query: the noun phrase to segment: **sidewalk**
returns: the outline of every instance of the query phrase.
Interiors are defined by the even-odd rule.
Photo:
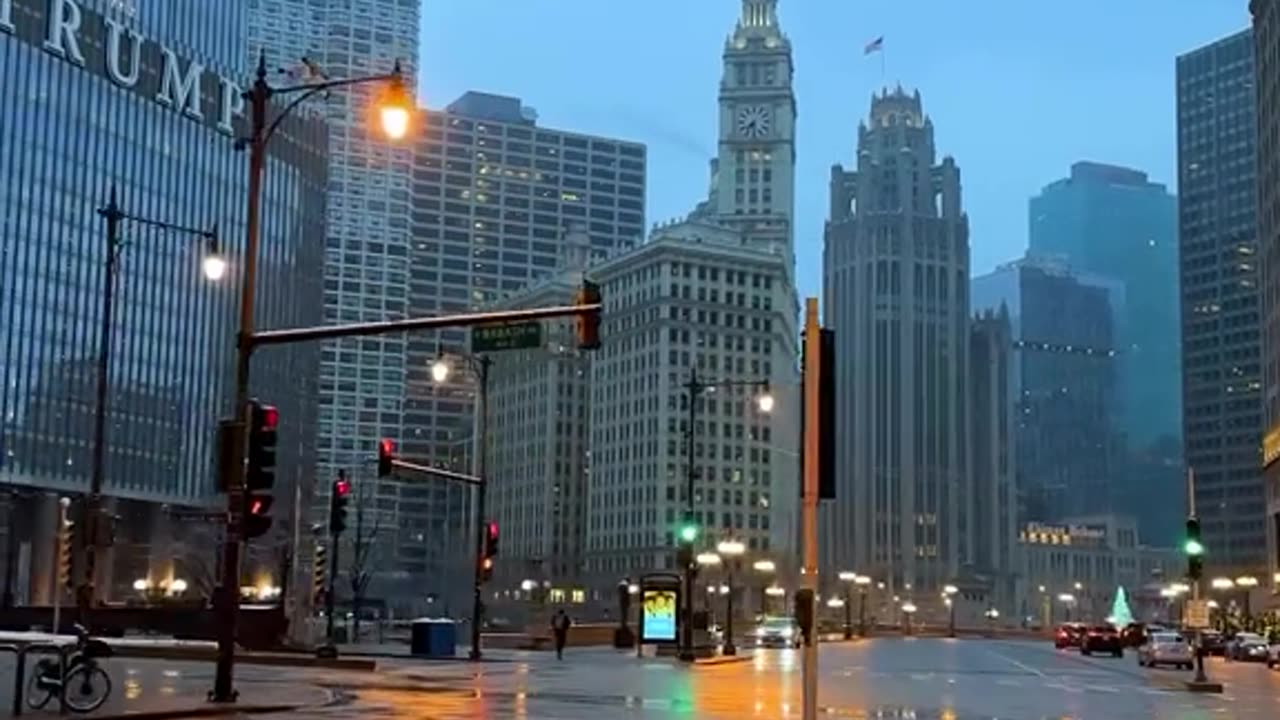
[[[303,708],[322,706],[334,701],[334,693],[315,684],[286,678],[278,673],[261,674],[237,666],[236,686],[240,694],[238,702],[231,705],[213,705],[206,700],[213,683],[213,667],[208,663],[110,658],[101,663],[113,681],[111,695],[101,708],[87,717],[97,718],[127,717],[133,720],[188,717],[206,717],[251,712],[256,713],[289,712]],[[10,658],[0,661],[0,715],[9,716],[12,702],[14,664]],[[58,704],[55,698],[42,711],[35,711],[24,705],[23,717],[42,718],[58,715]]]

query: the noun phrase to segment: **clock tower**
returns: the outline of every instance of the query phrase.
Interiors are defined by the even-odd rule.
[[[716,211],[723,222],[739,229],[753,246],[782,246],[789,258],[793,255],[793,238],[796,104],[792,83],[794,69],[790,41],[782,32],[777,20],[777,0],[742,0],[742,14],[731,36],[727,39],[723,55],[724,67],[719,96],[719,150],[715,199]]]

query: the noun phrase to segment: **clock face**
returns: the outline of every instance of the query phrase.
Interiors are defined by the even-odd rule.
[[[768,107],[756,105],[758,106],[746,106],[738,109],[736,119],[736,128],[739,135],[748,138],[764,138],[771,132],[771,116]]]

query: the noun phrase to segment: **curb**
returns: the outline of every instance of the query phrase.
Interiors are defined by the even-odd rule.
[[[1224,684],[1210,681],[1202,683],[1198,683],[1192,680],[1185,680],[1147,676],[1148,681],[1152,684],[1170,690],[1197,693],[1207,693],[1220,694],[1224,692]]]
[[[240,651],[236,655],[236,662],[246,664],[270,666],[307,667],[344,670],[374,671],[377,664],[375,660],[354,658],[321,659],[313,656],[286,654],[258,654]],[[168,647],[145,648],[139,647],[121,647],[113,650],[113,656],[146,659],[162,659],[184,661],[212,661],[217,653],[211,649],[179,649]]]
[[[104,715],[94,715],[95,720],[168,720],[182,718],[220,717],[234,715],[252,714],[259,715],[293,712],[303,708],[302,704],[283,704],[206,706],[150,711],[132,712]]]

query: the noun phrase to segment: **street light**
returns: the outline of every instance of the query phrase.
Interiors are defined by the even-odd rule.
[[[766,577],[762,579],[761,584],[760,607],[760,617],[768,616],[768,594],[767,590],[768,576],[772,576],[776,571],[776,565],[774,561],[767,559],[762,559],[754,562],[752,567],[758,573]]]
[[[959,591],[958,587],[953,584],[946,584],[943,589],[943,593],[945,600],[945,604],[948,609],[949,620],[948,631],[948,636],[952,638],[956,637],[955,616],[955,606],[953,598]]]
[[[1218,590],[1225,590],[1235,588],[1235,583],[1232,579],[1224,577],[1219,577],[1211,579],[1211,588]]]
[[[843,638],[846,640],[851,640],[853,635],[852,622],[852,611],[851,592],[852,584],[856,582],[860,577],[856,572],[848,571],[842,571],[837,574],[839,579],[844,585],[844,597],[840,605],[844,610]]]
[[[704,567],[717,566],[721,564],[722,558],[717,553],[711,552],[698,553],[694,561],[699,565]]]
[[[688,407],[687,426],[685,430],[686,450],[686,504],[681,527],[694,528],[695,506],[695,479],[697,475],[695,456],[697,417],[699,406],[698,400],[706,391],[720,388],[741,387],[754,387],[758,389],[756,403],[761,412],[771,412],[774,404],[767,379],[748,381],[731,380],[709,381],[699,378],[696,368],[691,368],[689,378],[684,384]],[[692,662],[696,659],[693,647],[693,605],[691,601],[684,606],[683,630],[680,640],[679,659],[686,662]],[[683,569],[684,596],[692,599],[694,592],[694,564],[688,564]],[[692,542],[696,535],[687,541]]]
[[[475,434],[475,474],[479,481],[476,485],[476,524],[479,528],[476,540],[473,586],[470,660],[477,661],[483,658],[480,645],[483,605],[481,599],[487,538],[486,515],[489,384],[491,358],[486,355],[478,356],[463,354],[462,358],[467,362],[478,383],[478,400],[475,410],[475,417],[478,428]],[[439,357],[431,364],[432,379],[442,384],[451,376],[452,367],[445,357]]]
[[[217,625],[219,630],[215,682],[209,700],[221,703],[235,702],[238,694],[232,687],[239,606],[238,596],[246,472],[243,461],[250,408],[249,401],[250,362],[254,348],[254,308],[259,250],[262,194],[268,144],[284,119],[307,99],[335,88],[374,83],[387,83],[389,88],[382,105],[405,108],[409,101],[398,60],[389,74],[329,80],[279,88],[269,86],[265,53],[260,53],[253,85],[243,96],[248,103],[249,137],[237,139],[237,147],[248,150],[249,169],[245,240],[240,290],[238,327],[235,342],[237,356],[233,403],[234,420],[220,422],[219,440],[228,444],[220,449],[221,456],[228,459],[219,465],[220,485],[228,495],[227,522],[222,559]],[[267,117],[272,98],[278,95],[296,95],[272,120]],[[407,131],[408,122],[401,123],[395,111],[384,115],[384,131]],[[473,643],[473,655],[478,658],[478,645]]]
[[[909,635],[911,632],[911,621],[912,615],[917,611],[917,607],[912,601],[907,601],[901,605],[901,609],[904,615],[905,633]]]
[[[733,642],[734,598],[734,573],[740,557],[745,553],[746,547],[743,542],[736,540],[725,540],[718,543],[717,548],[720,555],[726,558],[727,574],[726,628],[723,649],[723,655],[736,655],[736,647]]]
[[[224,277],[227,266],[225,258],[218,254],[206,254],[202,261],[202,266],[203,272],[206,278],[215,282],[219,281]]]
[[[125,220],[138,225],[183,235],[203,242],[206,256],[204,263],[206,276],[214,280],[221,278],[221,271],[215,277],[211,271],[217,262],[226,263],[221,260],[217,225],[204,229],[155,220],[125,211],[119,204],[117,189],[112,185],[107,205],[96,211],[106,222],[106,242],[98,343],[96,391],[90,486],[84,501],[79,540],[84,559],[80,578],[75,587],[79,623],[88,627],[90,623],[88,616],[90,608],[96,603],[94,581],[97,548],[102,534],[95,531],[97,523],[106,521],[101,512],[102,496],[105,479],[108,388],[116,281],[119,259],[127,244],[120,237],[121,225]]]
[[[1235,582],[1236,586],[1243,589],[1244,601],[1244,617],[1247,621],[1251,619],[1251,599],[1252,589],[1258,586],[1259,582],[1256,576],[1246,575],[1236,578]]]

